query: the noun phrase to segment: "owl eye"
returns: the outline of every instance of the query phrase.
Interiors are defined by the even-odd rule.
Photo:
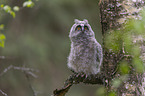
[[[84,30],[87,31],[90,29],[86,26],[84,26]]]
[[[82,29],[83,28],[79,25],[78,25],[75,30],[76,31],[81,31]]]

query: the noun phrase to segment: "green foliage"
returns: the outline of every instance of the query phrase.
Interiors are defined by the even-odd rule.
[[[121,80],[117,78],[118,79],[113,80],[112,85],[114,88],[117,88],[121,85],[122,81]]]
[[[14,19],[16,15],[15,11],[16,12],[20,10],[19,6],[14,6],[13,8],[8,5],[1,4],[0,6],[5,12],[10,14]],[[30,0],[27,0],[29,1],[25,1],[23,4],[23,8],[24,7],[32,8],[34,6],[34,2]]]
[[[20,10],[19,6],[16,6],[12,7],[8,5],[1,4],[0,7],[2,9],[7,13],[9,13],[14,19],[16,15],[15,11],[16,12],[18,12]],[[25,1],[23,4],[23,7],[28,7],[32,8],[34,6],[34,2],[31,1],[31,0],[27,0],[29,1]],[[0,34],[0,47],[4,47],[5,35],[1,33]],[[2,23],[0,26],[0,30],[3,30],[4,29],[4,25]]]
[[[144,28],[145,22],[145,11],[141,11],[143,12],[140,14],[142,18],[142,20],[132,19],[128,19],[128,20],[122,27],[122,28],[117,30],[111,31],[106,36],[105,42],[105,46],[107,49],[111,49],[112,51],[116,53],[120,51],[121,51],[125,54],[124,55],[132,57],[130,58],[132,59],[127,62],[126,59],[125,59],[120,62],[119,63],[119,71],[121,74],[122,75],[113,80],[112,81],[112,86],[114,89],[119,88],[124,81],[127,80],[128,77],[131,72],[131,68],[134,68],[136,73],[142,73],[144,69],[143,60],[141,57],[142,53],[141,55],[142,46],[145,40],[144,38],[145,36],[145,32],[144,34],[145,26]],[[112,94],[108,96],[116,96],[116,94],[114,93],[110,93]]]
[[[13,16],[14,19],[15,17],[15,13],[9,5],[7,5],[1,4],[0,7],[7,13],[8,13]],[[0,33],[0,47],[4,48],[5,40],[6,38],[4,34]],[[1,24],[0,27],[0,31],[4,30],[4,24]]]
[[[108,96],[117,96],[116,92],[112,91],[108,93]]]
[[[0,47],[4,48],[5,39],[6,39],[4,34],[0,33]],[[1,24],[0,27],[0,31],[4,30],[4,24]]]
[[[127,81],[128,76],[127,73],[126,75],[122,75],[118,78],[113,79],[112,82],[112,87],[115,89],[119,87],[126,79]]]
[[[6,39],[4,34],[0,34],[0,47],[3,47],[4,48],[5,39]]]
[[[2,9],[7,13],[9,13],[14,19],[16,15],[15,11],[16,12],[20,10],[19,6],[15,6],[12,8],[11,6],[2,4],[0,6],[1,10]],[[29,1],[25,1],[23,4],[23,7],[27,7],[32,8],[34,6],[34,2],[31,0],[27,0]],[[38,0],[36,0],[36,1],[37,1]]]
[[[128,63],[125,61],[124,61],[120,62],[119,66],[120,64],[119,69],[121,73],[121,74],[125,75],[123,74],[128,74],[130,70]]]
[[[14,6],[13,9],[15,11],[19,11],[19,7],[18,6]]]
[[[122,40],[121,41],[122,36],[120,31],[116,30],[118,31],[113,31],[108,34],[107,33],[105,40],[106,38],[105,43],[107,47],[107,48],[111,49],[116,52],[117,50],[118,52],[121,48]],[[113,33],[113,34],[112,35],[112,33]]]
[[[4,24],[1,24],[0,26],[0,30],[4,30]]]
[[[135,68],[138,73],[142,73],[144,69],[144,66],[142,60],[138,57],[137,57],[133,59],[133,64]]]
[[[24,7],[32,8],[34,5],[34,4],[31,0],[27,1],[26,0],[23,4],[23,8]]]
[[[4,4],[1,4],[0,7],[3,8],[4,6]]]
[[[112,51],[117,52],[121,50],[127,55],[129,55],[133,57],[132,60],[133,65],[135,68],[137,72],[143,72],[143,64],[141,58],[140,60],[141,52],[141,45],[143,41],[144,36],[145,38],[145,32],[144,34],[145,26],[144,28],[145,22],[144,23],[145,19],[145,12],[142,12],[142,18],[143,16],[142,20],[133,20],[135,19],[131,20],[131,19],[126,22],[127,23],[123,25],[123,28],[118,30],[112,31],[108,34],[106,36],[105,45],[108,49],[112,49]],[[128,65],[130,65],[126,62],[122,63],[122,61],[120,65],[120,70],[122,73],[123,74],[128,74],[129,69]]]
[[[15,13],[9,5],[2,5],[1,8],[7,13],[8,13],[13,16],[14,19],[15,17]]]
[[[7,5],[6,5],[2,7],[6,12],[10,12],[11,11],[11,7]]]

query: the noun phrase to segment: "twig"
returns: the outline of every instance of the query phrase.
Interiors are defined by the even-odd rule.
[[[92,75],[86,75],[81,73],[79,74],[74,74],[76,73],[72,74],[65,82],[64,85],[65,86],[60,89],[57,89],[53,91],[53,96],[65,96],[65,95],[73,84],[78,84],[82,82],[82,83],[89,84],[103,84],[104,83],[103,80],[104,82],[103,78],[104,78],[102,74]]]
[[[39,71],[31,68],[26,68],[25,66],[23,67],[19,67],[11,65],[9,66],[3,70],[1,74],[0,75],[1,77],[3,75],[11,69],[13,69],[23,71],[26,76],[27,80],[28,80],[29,86],[32,91],[34,96],[38,96],[37,95],[38,92],[35,91],[30,82],[30,79],[28,75],[30,75],[35,78],[37,78],[37,75],[32,72],[37,72]],[[9,96],[1,90],[0,91],[4,96]]]
[[[37,72],[39,71],[31,68],[19,67],[11,65],[9,66],[8,67],[4,69],[4,72],[3,70],[1,74],[0,72],[0,76],[4,75],[5,73],[11,69],[19,70],[28,72],[29,74],[35,78],[37,78],[37,76],[33,73],[31,72]]]
[[[28,72],[23,71],[25,72],[24,73],[27,79],[29,86],[33,93],[33,96],[37,96],[37,93],[34,89],[30,81],[30,77],[28,76]]]
[[[8,96],[6,93],[1,90],[0,89],[0,93],[2,93],[2,95],[7,96]]]

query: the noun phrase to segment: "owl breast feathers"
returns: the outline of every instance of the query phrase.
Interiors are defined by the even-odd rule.
[[[70,36],[71,44],[71,49],[70,54],[68,58],[68,67],[72,70],[77,73],[92,74],[96,74],[100,72],[100,67],[102,63],[103,58],[102,49],[101,45],[99,44],[95,38],[95,35],[90,25],[89,25],[87,20],[85,19],[82,21],[78,21],[80,20],[75,19],[75,23],[72,27],[70,31],[69,38]]]

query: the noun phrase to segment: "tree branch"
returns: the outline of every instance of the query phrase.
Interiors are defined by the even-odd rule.
[[[84,83],[85,84],[104,84],[103,80],[104,81],[103,77],[104,78],[105,77],[101,74],[93,75],[86,75],[82,73],[76,74],[78,73],[74,73],[65,81],[64,85],[61,89],[57,89],[53,91],[53,96],[65,96],[65,94],[69,91],[70,87],[74,84]]]
[[[0,89],[0,93],[2,93],[2,95],[7,96],[8,96],[6,93],[1,90]]]

